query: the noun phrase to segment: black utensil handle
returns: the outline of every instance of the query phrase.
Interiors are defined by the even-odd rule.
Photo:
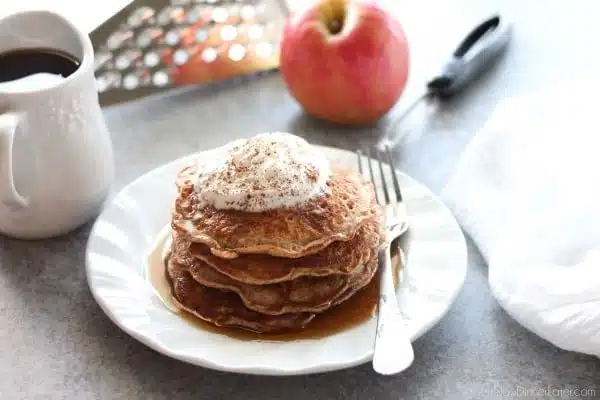
[[[456,49],[451,58],[443,67],[441,72],[427,83],[427,89],[430,96],[445,97],[450,96],[461,90],[483,72],[500,56],[510,40],[512,29],[512,24],[507,22],[500,15],[496,14],[488,18],[473,29],[463,40]]]

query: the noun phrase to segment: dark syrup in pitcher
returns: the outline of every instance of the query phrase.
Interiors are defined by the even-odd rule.
[[[36,76],[50,76],[56,79],[64,79],[71,75],[79,68],[80,62],[74,57],[64,52],[55,49],[35,48],[29,49],[19,49],[7,51],[0,54],[0,84],[9,84],[14,81],[25,82],[32,79]]]

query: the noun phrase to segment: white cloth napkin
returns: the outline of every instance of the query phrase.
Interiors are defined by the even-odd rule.
[[[489,265],[489,282],[492,293],[507,313],[528,329],[562,349],[600,356],[600,104],[596,98],[597,89],[580,86],[564,88],[507,100],[499,105],[483,128],[467,147],[442,195],[467,233],[473,238]]]

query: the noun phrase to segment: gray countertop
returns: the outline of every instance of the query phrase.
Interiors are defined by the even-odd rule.
[[[600,398],[600,361],[593,357],[562,351],[532,334],[509,318],[493,299],[487,285],[487,267],[475,247],[469,242],[469,272],[464,289],[447,315],[438,324],[415,343],[416,361],[403,375],[382,378],[372,372],[370,365],[320,375],[276,378],[227,374],[192,366],[160,355],[120,331],[102,312],[90,294],[85,277],[84,250],[91,223],[67,236],[44,241],[26,242],[0,237],[0,399],[347,399],[458,399],[549,398],[540,391],[554,389],[555,398],[582,398],[584,393],[576,390],[595,390],[596,395],[587,398]],[[439,193],[463,148],[501,98],[534,89],[548,87],[574,77],[593,76],[600,64],[595,38],[600,36],[594,1],[507,1],[485,2],[464,0],[451,2],[430,1],[406,2],[401,13],[413,45],[414,56],[410,87],[398,108],[404,104],[426,76],[450,50],[456,39],[494,5],[499,5],[516,20],[515,39],[505,59],[466,94],[451,104],[416,114],[401,127],[407,134],[397,147],[401,168]],[[274,74],[257,79],[202,88],[181,90],[170,96],[108,109],[105,113],[114,141],[118,174],[115,191],[136,177],[165,162],[197,150],[216,146],[236,137],[247,136],[262,131],[285,130],[302,135],[314,142],[348,148],[377,139],[390,119],[370,128],[344,129],[315,121],[303,115],[286,91],[279,76]]]

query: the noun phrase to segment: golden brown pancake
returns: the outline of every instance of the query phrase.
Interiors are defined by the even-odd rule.
[[[296,313],[284,314],[276,316],[263,314],[250,310],[244,306],[239,296],[233,292],[225,291],[204,286],[195,281],[184,266],[176,263],[169,259],[167,269],[172,285],[172,292],[175,299],[183,309],[201,319],[218,326],[227,327],[236,327],[260,333],[270,333],[302,329],[314,318],[315,314],[309,313]]]
[[[174,234],[173,239],[174,255],[179,263],[188,265],[198,259],[208,264],[220,273],[234,280],[254,285],[270,284],[287,281],[304,276],[320,277],[333,274],[345,275],[352,274],[360,266],[367,262],[371,257],[371,252],[379,243],[382,235],[379,220],[371,219],[364,222],[352,239],[348,241],[337,241],[317,253],[298,258],[287,258],[256,254],[247,254],[234,259],[226,259],[213,255],[208,247],[203,244],[191,242],[180,235]]]
[[[259,212],[219,209],[200,201],[195,186],[196,164],[181,169],[176,182],[178,193],[172,211],[172,243],[167,265],[173,296],[182,308],[202,319],[218,326],[235,327],[262,333],[269,333],[304,329],[315,316],[345,301],[366,286],[377,272],[377,250],[384,236],[382,212],[376,203],[372,184],[354,170],[333,167],[325,193],[298,205]]]
[[[266,254],[279,257],[296,258],[316,253],[336,241],[346,241],[351,239],[365,220],[375,217],[377,207],[371,182],[365,180],[354,170],[342,168],[333,168],[331,177],[327,184],[329,188],[329,193],[294,207],[277,209],[258,213],[251,213],[234,210],[222,210],[209,206],[200,206],[194,191],[194,165],[181,170],[177,180],[178,194],[172,214],[172,228],[191,241],[201,243],[211,248],[214,254],[223,257],[234,257],[241,254]]]
[[[189,272],[196,281],[202,285],[237,293],[246,307],[264,314],[277,315],[288,313],[310,312],[315,313],[321,312],[337,304],[353,294],[369,283],[377,268],[377,256],[376,251],[372,249],[370,257],[351,274],[347,275],[330,275],[321,277],[305,276],[289,281],[265,285],[253,285],[234,280],[201,261],[197,260],[189,266]]]

